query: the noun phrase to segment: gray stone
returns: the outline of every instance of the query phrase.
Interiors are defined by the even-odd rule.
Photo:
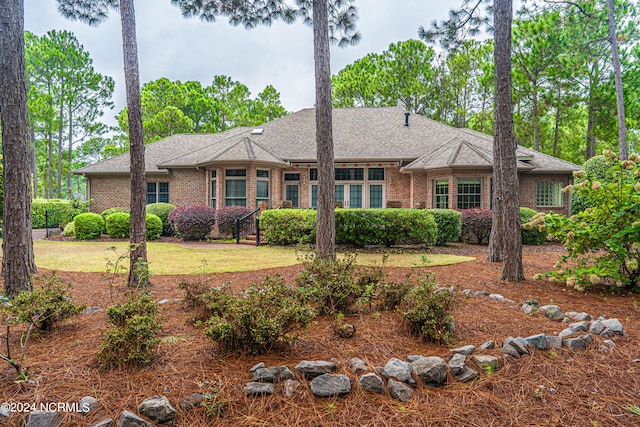
[[[473,354],[475,351],[475,347],[472,345],[464,345],[466,346],[459,347],[452,350],[450,350],[454,353],[456,353],[461,354],[467,356]]]
[[[534,348],[540,350],[546,350],[547,348],[547,344],[546,335],[544,334],[537,334],[525,338],[529,345]]]
[[[538,309],[539,309],[540,305],[538,301],[534,299],[530,299],[525,301],[520,304],[521,308],[524,313],[529,314],[533,312]]]
[[[586,321],[588,322],[592,320],[592,317],[588,314],[586,312],[582,312],[580,313],[576,313],[574,317],[572,318],[578,321]]]
[[[462,382],[464,383],[473,381],[479,378],[480,376],[479,372],[478,372],[472,368],[466,365],[465,365],[462,372],[460,374],[456,375],[455,376],[457,381]]]
[[[548,318],[555,321],[561,321],[565,316],[559,306],[555,305],[546,305],[540,307],[541,312]]]
[[[310,383],[311,390],[314,396],[323,398],[328,397],[341,396],[350,393],[351,389],[351,383],[350,378],[342,374],[336,375],[326,373],[314,378]]]
[[[208,394],[199,393],[195,393],[180,399],[179,404],[180,408],[185,411],[188,411],[199,405],[203,402],[209,397],[214,397],[210,393]]]
[[[283,382],[283,392],[285,396],[286,397],[291,399],[292,398],[296,397],[301,391],[302,386],[300,382],[295,380],[289,379],[288,379]]]
[[[587,334],[577,337],[583,340],[587,344],[591,344],[594,342],[593,338],[591,334]]]
[[[350,359],[350,364],[351,362],[352,366],[359,365],[365,365],[365,363],[362,359],[358,358],[354,358]]]
[[[508,337],[503,343],[503,347],[506,346],[511,346],[516,349],[520,356],[529,355],[529,352],[523,344],[518,340],[512,337]]]
[[[606,317],[604,316],[599,316],[597,319],[597,320],[602,321],[606,320]]]
[[[117,423],[117,427],[155,427],[153,424],[145,420],[133,413],[129,411],[125,410],[119,418]]]
[[[431,357],[425,357],[412,363],[413,368],[417,376],[425,385],[438,387],[444,384],[447,376],[446,363],[442,358],[433,356]]]
[[[389,393],[391,397],[402,402],[409,400],[413,394],[413,390],[403,383],[392,379],[390,379],[388,383],[388,387]]]
[[[369,373],[364,375],[359,378],[359,383],[362,390],[368,392],[381,394],[384,390],[384,381],[377,375],[373,373]]]
[[[472,296],[472,291],[470,289],[466,289],[462,291],[463,295],[468,296]]]
[[[567,312],[566,311],[565,316],[572,319],[575,319],[575,317],[578,313],[574,311],[569,311],[571,312]]]
[[[138,412],[156,423],[163,424],[167,424],[172,423],[175,417],[176,410],[165,396],[155,396],[146,399],[139,404],[138,408]]]
[[[157,302],[158,305],[164,305],[171,302],[171,300],[167,299],[163,299]]]
[[[501,302],[508,304],[512,304],[515,305],[516,303],[515,301],[510,299],[504,298]]]
[[[375,372],[381,376],[384,371],[384,367],[380,366],[375,366],[377,367],[374,367]]]
[[[510,356],[517,359],[521,357],[521,356],[517,349],[511,345],[507,344],[503,346],[501,350],[506,356]]]
[[[568,327],[576,332],[585,332],[587,331],[589,326],[587,322],[585,321],[578,321],[580,322],[571,323]]]
[[[253,372],[251,377],[251,381],[256,382],[274,383],[279,382],[283,380],[290,379],[294,379],[294,376],[290,369],[286,366],[277,366],[279,367],[263,368],[258,368]]]
[[[302,373],[307,379],[312,379],[321,375],[333,372],[337,369],[335,363],[326,361],[302,361],[294,367],[298,372]]]
[[[358,358],[353,358],[351,359],[352,371],[354,373],[359,373],[366,372],[368,369],[364,361]]]
[[[266,396],[274,394],[275,390],[275,386],[273,383],[253,382],[249,382],[244,385],[243,392],[246,396],[255,397]]]
[[[605,326],[602,320],[598,320],[591,322],[589,329],[589,333],[596,334],[594,335],[599,335],[605,330]]]
[[[616,347],[616,345],[614,341],[608,339],[608,340],[603,341],[603,343],[609,345],[611,347]]]
[[[495,341],[491,340],[480,345],[479,348],[483,350],[494,349],[496,344]]]
[[[462,354],[454,354],[449,361],[447,365],[449,369],[454,375],[458,375],[462,373],[466,364],[466,356]]]
[[[110,427],[113,425],[113,421],[111,418],[107,418],[89,427]]]
[[[575,334],[577,332],[570,328],[565,328],[565,329],[561,331],[558,335],[559,337],[563,338],[571,336]]]
[[[586,350],[587,346],[587,344],[583,339],[579,338],[570,338],[563,340],[564,345],[569,348],[573,350]]]
[[[91,396],[85,396],[79,400],[79,412],[83,414],[86,414],[98,408],[100,404],[98,400],[98,399],[95,398]]]
[[[616,318],[612,319],[608,319],[601,321],[604,326],[606,331],[607,329],[611,331],[613,334],[624,335],[624,328],[620,321]]]
[[[392,358],[386,364],[382,373],[382,376],[386,378],[394,378],[399,381],[406,383],[410,385],[415,385],[416,383],[412,376],[413,369],[411,364],[407,362],[400,360],[396,358]]]
[[[85,313],[90,314],[98,312],[99,312],[102,310],[98,307],[90,307],[85,310]]]
[[[474,294],[477,296],[489,296],[489,293],[485,291],[476,291]]]
[[[59,414],[56,412],[41,411],[37,410],[29,413],[25,426],[26,427],[56,427],[60,425]]]
[[[254,372],[258,369],[266,367],[265,366],[264,362],[261,362],[256,364],[248,370],[250,371],[248,372]]]
[[[0,424],[3,424],[4,422],[8,420],[8,419],[11,415],[11,413],[4,409],[0,408]]]
[[[530,343],[524,338],[519,336],[515,338],[521,345],[525,347],[525,348],[530,346]]]
[[[573,319],[572,319],[568,317],[564,317],[562,320],[562,323],[572,323]]]
[[[471,359],[480,370],[484,371],[488,371],[490,370],[495,371],[503,367],[503,362],[498,358],[493,356],[487,355],[474,355]]]
[[[490,294],[488,297],[493,300],[499,301],[503,301],[505,299],[502,295],[498,294]]]
[[[558,348],[558,349],[562,347],[562,337],[556,336],[551,336],[547,335],[546,338],[546,342],[548,347],[554,348]]]
[[[408,355],[405,360],[410,363],[416,362],[415,361],[425,357],[426,356],[420,355]]]

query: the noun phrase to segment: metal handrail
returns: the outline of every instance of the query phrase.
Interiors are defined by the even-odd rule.
[[[259,246],[260,242],[259,229],[259,223],[258,214],[261,210],[259,206],[258,208],[236,220],[236,244],[239,244],[241,239],[245,237],[254,232],[256,233],[256,246]],[[255,217],[255,221],[247,221],[247,219]]]

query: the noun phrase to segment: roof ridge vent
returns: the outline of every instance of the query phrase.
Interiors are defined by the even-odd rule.
[[[264,131],[264,128],[254,128],[251,132],[252,135],[262,135]]]

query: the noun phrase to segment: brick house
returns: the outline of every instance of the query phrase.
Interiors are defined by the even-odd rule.
[[[333,109],[336,199],[342,206],[351,208],[416,207],[461,209],[473,207],[491,208],[492,190],[492,137],[467,129],[454,128],[418,115],[407,115],[398,107]],[[314,109],[305,109],[255,128],[242,127],[215,134],[179,134],[146,146],[147,203],[168,202],[176,205],[207,204],[216,207],[233,205],[275,207],[315,208],[317,201],[317,171]],[[572,182],[572,171],[579,169],[577,165],[522,147],[517,148],[517,158],[520,183],[520,205],[542,211],[569,212],[569,197],[561,189]],[[100,212],[108,207],[128,206],[130,194],[128,153],[76,170],[87,179],[87,195],[93,200],[91,211]]]

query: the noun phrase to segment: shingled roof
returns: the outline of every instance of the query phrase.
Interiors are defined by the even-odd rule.
[[[353,161],[399,161],[406,165],[402,170],[415,171],[442,168],[492,168],[493,138],[472,130],[455,128],[416,114],[409,116],[409,125],[405,126],[404,110],[394,107],[375,108],[350,108],[333,110],[334,153],[336,162]],[[305,109],[260,126],[260,131],[245,127],[232,129],[216,134],[191,134],[175,135],[146,146],[146,167],[148,172],[160,172],[170,168],[203,166],[209,164],[239,162],[258,162],[283,167],[292,162],[316,162],[315,109]],[[538,172],[568,172],[579,169],[577,165],[519,146],[517,153],[519,170],[534,170]],[[78,170],[76,173],[90,174],[129,173],[129,155],[125,154]]]

